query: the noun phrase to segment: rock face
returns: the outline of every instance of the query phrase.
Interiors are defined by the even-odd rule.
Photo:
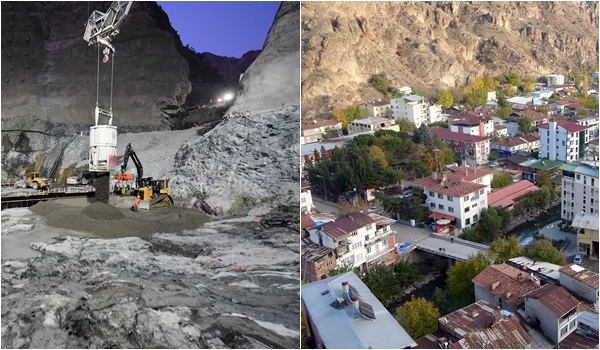
[[[211,66],[225,79],[229,82],[237,85],[240,79],[240,74],[244,73],[251,64],[257,58],[261,51],[257,50],[253,50],[247,52],[239,58],[225,57],[217,56],[207,52],[202,53],[203,60]]]
[[[96,98],[97,47],[88,45],[83,39],[84,25],[92,10],[106,11],[111,2],[70,3],[58,2],[2,2],[2,59],[1,63],[2,83],[2,165],[3,175],[18,173],[18,167],[32,164],[36,155],[50,148],[76,132],[87,132],[94,119],[93,115]],[[237,81],[220,74],[213,66],[227,65],[229,74],[239,75],[252,63],[255,52],[238,59],[211,56],[211,64],[204,62],[203,55],[195,53],[182,45],[166,14],[153,2],[135,2],[120,28],[121,32],[113,41],[116,51],[114,61],[113,124],[119,126],[119,133],[161,130],[173,128],[175,122],[185,118],[185,112],[207,102],[223,91],[236,89]],[[110,104],[109,87],[111,62],[100,65],[100,106],[107,109]]]
[[[106,240],[66,236],[51,243],[32,243],[31,247],[40,254],[36,257],[25,260],[2,258],[2,348],[297,348],[299,341],[299,286],[297,233],[284,228],[265,229],[256,222],[236,222],[218,221],[178,234],[156,234],[148,239],[133,237]],[[40,221],[19,209],[10,209],[3,214],[2,236],[22,234]],[[12,219],[12,230],[4,223]]]
[[[242,214],[255,206],[265,204],[270,205],[297,203],[299,196],[299,84],[298,80],[299,68],[299,2],[283,2],[279,10],[260,55],[248,69],[241,82],[235,103],[228,111],[223,121],[212,130],[198,138],[185,143],[176,156],[175,169],[172,179],[175,197],[187,202],[189,206],[199,207],[210,213]]]
[[[436,93],[443,89],[465,84],[470,80],[488,74],[494,76],[511,72],[527,77],[536,77],[556,72],[566,75],[584,65],[596,65],[598,61],[598,2],[337,2],[304,2],[302,6],[302,106],[304,118],[311,119],[330,112],[333,107],[359,103],[382,96],[367,84],[372,74],[384,73],[398,86],[408,85],[423,93],[429,91]]]

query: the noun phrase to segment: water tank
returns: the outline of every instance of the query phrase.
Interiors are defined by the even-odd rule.
[[[111,172],[116,170],[117,135],[117,127],[110,125],[99,125],[90,127],[90,137],[89,160],[89,171],[96,172]]]
[[[416,225],[416,223],[414,219],[411,219],[410,221],[410,225],[413,227],[417,226]]]

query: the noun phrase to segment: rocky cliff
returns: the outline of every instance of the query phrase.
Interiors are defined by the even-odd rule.
[[[366,83],[372,74],[385,73],[396,86],[408,85],[420,92],[433,94],[443,89],[463,85],[475,78],[488,74],[494,76],[511,72],[527,77],[536,77],[556,72],[566,75],[584,65],[598,65],[598,2],[326,2],[304,2],[302,6],[302,97],[303,117],[312,119],[330,111],[335,106],[346,106],[382,96]]]

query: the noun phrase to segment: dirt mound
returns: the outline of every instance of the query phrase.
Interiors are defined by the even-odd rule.
[[[45,217],[46,224],[53,227],[71,230],[88,232],[98,237],[105,238],[137,237],[148,238],[154,233],[176,233],[186,230],[196,229],[210,220],[207,215],[197,210],[174,207],[156,209],[149,211],[141,211],[137,213],[125,208],[119,208],[112,205],[98,202],[87,205],[82,209],[81,202],[55,201],[48,201],[39,203],[31,207],[32,212]]]
[[[81,214],[86,215],[88,218],[96,220],[116,220],[126,218],[122,211],[117,208],[113,205],[108,204],[100,202],[96,202],[85,207],[81,212]]]

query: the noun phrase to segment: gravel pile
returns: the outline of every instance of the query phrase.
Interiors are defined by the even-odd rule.
[[[88,217],[88,218],[96,220],[116,220],[121,219],[126,217],[121,210],[112,205],[99,202],[88,205],[80,212]]]

